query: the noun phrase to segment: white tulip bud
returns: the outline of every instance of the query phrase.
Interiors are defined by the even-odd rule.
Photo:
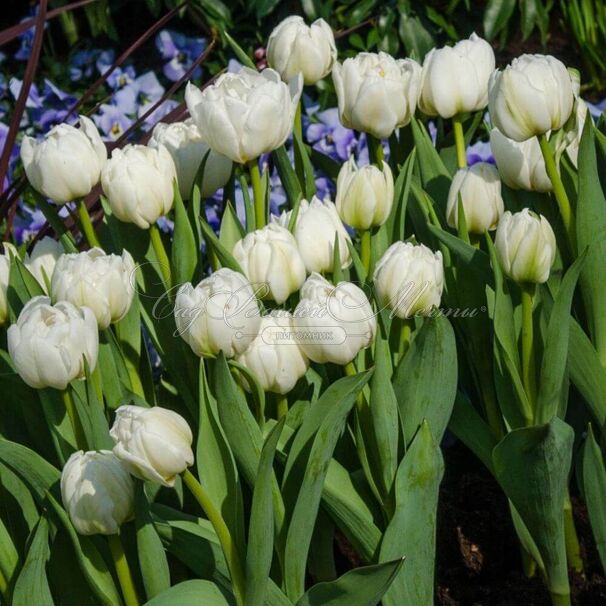
[[[575,108],[573,112],[574,119],[574,123],[570,131],[566,132],[566,136],[564,142],[566,151],[573,165],[577,168],[578,160],[578,155],[580,142],[587,117],[591,120],[587,105],[580,97],[575,100]]]
[[[358,168],[352,156],[349,161],[343,164],[338,175],[337,183],[336,204],[337,211],[343,222],[359,230],[367,230],[381,225],[387,221],[393,205],[394,195],[394,183],[391,169],[386,162],[382,162],[382,169],[370,164]]]
[[[504,211],[504,204],[501,194],[501,183],[497,169],[490,163],[479,162],[468,168],[458,170],[453,179],[449,190],[446,213],[448,225],[454,228],[458,228],[458,208],[459,194],[462,201],[468,233],[479,234],[496,229],[499,220]]]
[[[498,129],[493,128],[490,134],[490,144],[501,179],[506,185],[514,189],[520,189],[528,191],[547,192],[552,191],[552,183],[546,172],[545,164],[538,140],[534,137],[522,142],[518,142],[505,136]]]
[[[380,259],[375,268],[373,278],[377,300],[381,306],[390,308],[394,315],[403,319],[412,317],[416,315],[429,315],[434,307],[439,307],[443,290],[444,282],[443,260],[441,252],[434,252],[423,244],[416,245],[399,241],[391,245]]]
[[[255,375],[264,390],[280,394],[285,394],[291,391],[297,382],[306,372],[310,362],[297,343],[292,315],[288,312],[282,311],[275,315],[269,315],[262,318],[258,334],[243,354],[237,357],[237,361],[243,365]],[[243,383],[247,389],[249,385],[244,378]]]
[[[170,154],[175,164],[180,194],[183,200],[188,200],[199,168],[207,153],[208,157],[205,165],[203,179],[201,185],[201,198],[208,198],[225,185],[231,176],[232,166],[232,161],[222,155],[210,150],[209,146],[204,142],[196,125],[189,119],[183,122],[176,122],[171,124],[159,123],[154,127],[148,146],[155,149],[164,146]]]
[[[266,69],[260,72],[244,67],[239,73],[225,73],[203,91],[188,82],[185,97],[188,109],[203,138],[210,148],[236,162],[244,164],[278,148],[284,143],[292,131],[295,113],[302,90],[303,80],[300,74],[292,78],[288,84],[283,83],[279,75],[274,69]]]
[[[302,73],[306,85],[315,84],[329,74],[337,56],[337,51],[333,32],[329,25],[321,18],[313,22],[311,26],[307,26],[303,18],[299,16],[290,16],[285,19],[274,28],[268,40],[267,49],[267,58],[269,66],[277,71],[286,83],[298,73]]]
[[[11,256],[17,255],[17,252],[13,245],[4,242],[0,247],[0,276],[0,326],[7,322],[9,315],[8,299],[7,295],[9,283],[10,274]]]
[[[569,72],[561,61],[549,55],[531,55],[525,54],[515,59],[502,71],[496,70],[491,77],[489,85],[489,111],[492,122],[504,135],[517,141],[524,141],[536,135],[541,135],[560,128],[566,123],[572,111],[574,102],[573,85]]]
[[[107,158],[106,148],[93,122],[85,116],[80,116],[80,128],[65,124],[55,125],[40,142],[26,135],[23,139],[20,150],[21,157],[28,180],[35,190],[60,205],[87,195],[99,181],[100,175]]]
[[[228,358],[242,353],[256,336],[261,321],[255,292],[249,281],[239,273],[227,268],[221,268],[209,277],[204,279],[194,288],[191,283],[182,284],[177,294],[174,312],[178,333],[190,346],[195,354],[202,357],[214,357],[221,351]]]
[[[336,236],[338,236],[340,260],[342,268],[347,268],[352,261],[348,245],[351,240],[341,220],[334,204],[329,200],[322,201],[314,195],[311,201],[301,200],[295,224],[294,235],[301,255],[304,261],[307,272],[331,272],[333,268],[334,245]],[[283,212],[279,217],[272,217],[272,221],[276,222],[287,229],[292,215],[292,211]]]
[[[96,247],[80,253],[63,254],[57,262],[53,275],[51,286],[51,294],[53,301],[68,301],[78,307],[89,307],[93,312],[100,329],[105,329],[112,323],[118,322],[127,314],[133,300],[135,283],[135,265],[132,257],[128,251],[124,250],[121,256],[106,253],[101,249]]]
[[[24,261],[24,265],[36,279],[46,294],[49,294],[49,290],[55,266],[58,259],[63,253],[64,249],[61,243],[48,236],[46,236],[35,243],[31,253],[25,255]]]
[[[412,59],[397,60],[382,51],[378,54],[363,52],[354,57],[346,59],[343,64],[335,63],[332,74],[338,101],[340,120],[345,127],[368,133],[380,139],[388,138],[395,129],[407,125],[415,113],[421,80],[421,66]]]
[[[423,63],[421,91],[419,98],[419,108],[427,115],[448,118],[464,113],[477,111],[485,108],[488,102],[488,81],[495,68],[495,57],[492,47],[487,41],[472,33],[469,39],[460,41],[452,47],[447,46],[439,49],[432,49],[426,56]]]
[[[263,228],[250,233],[236,243],[233,250],[233,255],[258,294],[263,298],[273,300],[279,304],[283,303],[291,293],[296,292],[301,286],[305,280],[306,275],[305,264],[297,246],[294,236],[285,228],[275,223],[271,223]]]
[[[496,235],[495,244],[498,261],[506,274],[518,284],[527,283],[543,283],[547,281],[556,256],[556,239],[550,224],[545,217],[536,214],[526,208],[521,211],[513,214],[509,211],[505,212],[499,223]]]
[[[96,534],[111,535],[119,533],[121,525],[134,517],[134,483],[132,477],[117,457],[111,451],[103,450],[98,452],[92,451],[87,452],[81,451],[74,452],[66,462],[61,475],[61,492],[63,503],[77,532],[82,535],[92,535]]]
[[[27,302],[20,313],[16,323],[8,328],[8,350],[17,372],[29,386],[37,389],[51,387],[61,390],[65,389],[70,382],[85,377],[85,359],[91,372],[95,368],[98,354],[98,328],[93,312],[87,307],[78,308],[65,300],[52,305],[49,297],[37,296]]]
[[[176,178],[175,166],[170,154],[162,145],[155,149],[141,145],[129,145],[121,149],[115,149],[103,169],[101,179],[103,190],[109,201],[112,211],[119,220],[132,223],[143,229],[147,229],[161,217],[169,212],[173,205],[173,183]]]
[[[150,408],[128,405],[123,405],[116,410],[116,416],[110,434],[115,443],[113,452],[133,475],[141,479],[157,482],[168,487],[173,487],[177,475],[186,470],[194,461],[192,447],[193,436],[189,426],[183,417],[174,411],[156,406]]]
[[[294,322],[297,329],[305,333],[305,337],[299,340],[300,347],[310,360],[319,363],[330,362],[341,365],[345,365],[353,360],[360,350],[368,347],[372,343],[376,330],[376,319],[371,305],[365,293],[353,283],[342,281],[335,286],[318,274],[314,272],[306,281],[301,290],[301,298],[294,314]]]

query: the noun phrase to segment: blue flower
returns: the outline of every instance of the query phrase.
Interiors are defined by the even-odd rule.
[[[69,69],[70,79],[73,81],[78,81],[84,78],[88,79],[92,78],[97,60],[102,51],[99,49],[86,49],[77,51],[72,55]]]
[[[163,30],[156,36],[156,45],[163,58],[169,61],[163,66],[163,73],[170,81],[177,81],[181,79],[194,62],[202,53],[208,44],[204,38],[199,38],[189,37],[177,32],[170,30]],[[201,68],[197,67],[191,75],[192,79],[200,77],[201,73]]]
[[[133,120],[123,113],[119,108],[114,105],[108,104],[101,105],[99,113],[92,116],[92,118],[100,131],[101,131],[105,140],[115,141],[132,125]]]
[[[116,67],[107,78],[107,85],[114,90],[119,90],[133,83],[136,78],[136,72],[133,66],[127,65],[128,66]],[[103,75],[111,68],[115,59],[115,52],[112,50],[101,51],[96,60],[96,66],[100,74]]]
[[[467,161],[468,165],[471,166],[480,162],[485,162],[497,165],[492,153],[489,141],[476,141],[474,144],[469,146],[466,151]]]
[[[15,59],[23,61],[28,61],[30,57],[35,36],[35,26],[33,26],[19,35],[20,42],[20,46],[15,55]],[[20,23],[30,20],[32,16],[36,16],[38,12],[38,6],[31,12],[30,16],[21,19]],[[45,30],[49,23],[45,22],[44,26]]]

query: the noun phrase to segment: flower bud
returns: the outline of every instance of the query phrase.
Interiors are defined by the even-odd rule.
[[[574,99],[573,86],[569,72],[561,61],[549,55],[533,55],[525,54],[513,60],[503,71],[496,70],[491,77],[489,85],[489,111],[492,122],[504,135],[517,141],[524,141],[534,136],[544,134],[551,130],[557,130],[565,124],[572,112]]]
[[[108,255],[101,249],[97,247],[79,253],[63,254],[57,262],[53,275],[51,287],[51,296],[54,301],[68,301],[78,307],[87,306],[94,314],[100,329],[105,329],[112,323],[118,322],[128,313],[134,296],[135,274],[135,266],[132,256],[125,249],[120,256],[113,254]]]
[[[434,48],[426,55],[423,63],[421,92],[419,98],[419,107],[423,113],[432,116],[438,115],[444,118],[451,118],[458,114],[477,111],[485,108],[488,102],[488,81],[495,67],[495,58],[492,46],[473,32],[469,39],[460,41],[452,47]]]
[[[262,318],[258,334],[243,354],[236,359],[254,374],[264,390],[280,394],[285,394],[291,391],[297,382],[307,371],[309,361],[297,342],[292,315],[288,312],[282,311],[277,315],[269,315]],[[245,379],[243,384],[248,387]]]
[[[252,286],[244,276],[228,268],[221,268],[209,277],[204,279],[194,288],[191,283],[182,284],[177,294],[174,312],[178,333],[190,346],[195,354],[202,357],[212,357],[221,352],[228,358],[242,353],[256,336],[261,322],[256,296]]]
[[[538,140],[534,137],[522,142],[518,142],[505,136],[498,129],[493,128],[490,134],[490,143],[500,176],[503,182],[512,189],[520,189],[528,191],[547,192],[552,191],[552,184],[546,172],[545,164]]]
[[[276,26],[269,37],[267,48],[267,58],[269,65],[279,73],[286,83],[300,72],[306,85],[315,84],[329,74],[337,56],[337,51],[334,37],[331,27],[322,19],[317,19],[308,27],[301,16],[289,16]]]
[[[300,341],[300,347],[310,360],[319,363],[330,362],[341,365],[345,365],[353,360],[359,351],[367,347],[372,343],[376,329],[376,319],[370,303],[364,292],[352,282],[340,282],[335,286],[318,274],[314,272],[306,281],[301,290],[301,298],[294,314],[294,323],[296,328],[306,333],[306,338]]]
[[[80,128],[65,124],[55,125],[40,142],[26,135],[23,139],[20,150],[21,157],[28,180],[35,190],[60,205],[87,195],[99,181],[100,175],[107,158],[106,148],[93,122],[85,116],[80,116]]]
[[[13,246],[7,243],[3,243],[0,247],[0,276],[0,326],[6,323],[9,316],[8,299],[7,295],[10,275],[11,255],[17,254]]]
[[[343,269],[351,265],[351,256],[348,245],[351,240],[338,214],[334,203],[329,200],[322,201],[314,195],[311,202],[301,199],[295,226],[294,234],[299,250],[308,272],[332,272],[333,268],[334,246],[336,236],[338,235],[339,253]],[[287,229],[291,218],[292,211],[282,213],[279,218],[274,216],[272,220]]]
[[[63,253],[64,249],[61,243],[48,236],[46,236],[35,243],[31,253],[25,255],[24,261],[24,265],[36,279],[44,291],[48,295],[55,266],[58,259]]]
[[[499,223],[496,235],[495,244],[497,257],[504,272],[518,284],[527,283],[543,283],[547,281],[556,256],[556,242],[554,233],[549,223],[545,217],[536,214],[526,208],[521,211],[513,214],[509,211],[505,212]]]
[[[258,294],[263,298],[273,300],[279,304],[283,303],[290,294],[298,290],[305,280],[306,274],[304,261],[297,247],[297,243],[293,235],[286,229],[275,223],[271,223],[263,228],[250,233],[236,243],[233,250],[233,255]]]
[[[343,222],[359,230],[367,230],[381,225],[387,221],[392,208],[394,196],[394,183],[391,169],[386,162],[382,162],[382,170],[371,164],[358,168],[353,157],[341,167],[337,181],[336,206],[339,215]]]
[[[421,78],[421,66],[412,59],[397,60],[384,52],[374,53],[362,52],[352,58],[348,58],[341,64],[336,62],[333,68],[333,79],[338,101],[340,120],[345,127],[368,133],[380,139],[388,138],[394,130],[409,123],[415,113]]]
[[[460,195],[462,201],[468,233],[479,234],[496,229],[499,219],[504,211],[504,204],[501,195],[501,183],[497,169],[491,163],[479,162],[470,167],[458,170],[454,177],[449,190],[446,213],[448,225],[454,228],[458,228],[458,203]]]
[[[109,434],[115,442],[113,452],[133,475],[141,479],[157,482],[168,487],[173,487],[177,475],[193,464],[194,456],[191,448],[193,437],[190,427],[182,416],[171,410],[156,406],[150,408],[128,405],[122,405],[116,411],[116,417]]]
[[[77,532],[83,535],[101,534],[106,535],[118,534],[122,524],[134,517],[134,483],[132,477],[120,461],[110,450],[84,452],[80,451],[74,452],[65,464],[61,476],[61,492],[63,503]]]
[[[201,198],[208,198],[225,185],[230,177],[232,169],[232,162],[226,157],[211,150],[203,140],[197,126],[189,119],[183,122],[176,122],[171,124],[159,123],[154,127],[148,146],[155,149],[164,146],[170,154],[175,165],[180,194],[183,200],[189,200],[195,178],[202,162],[208,152],[201,187]]]
[[[155,149],[141,145],[129,145],[121,149],[114,149],[102,172],[101,179],[103,190],[109,201],[112,211],[119,220],[132,223],[143,229],[148,229],[160,217],[168,213],[173,205],[173,183],[176,178],[175,165],[168,151],[162,145]]]
[[[27,385],[36,389],[51,387],[61,390],[65,389],[70,382],[85,377],[85,358],[91,372],[95,367],[98,353],[98,328],[93,312],[87,307],[78,308],[66,301],[61,301],[52,306],[50,298],[43,296],[37,296],[28,301],[20,313],[16,323],[8,328],[8,350],[17,372]]]
[[[412,317],[416,315],[429,315],[432,309],[440,305],[444,282],[444,277],[442,255],[439,251],[435,253],[423,244],[416,245],[399,241],[391,245],[383,255],[375,267],[373,279],[377,301],[381,306],[390,308],[394,315],[403,319]]]
[[[569,131],[567,131],[563,142],[566,151],[573,165],[577,168],[578,160],[578,155],[581,138],[584,129],[585,121],[588,117],[591,120],[587,105],[579,96],[575,101],[575,106],[570,121],[573,123]]]
[[[280,147],[291,134],[296,110],[304,83],[300,74],[292,78],[288,84],[283,83],[278,73],[272,69],[266,69],[260,72],[243,67],[239,73],[225,73],[218,78],[215,83],[201,90],[189,83],[186,88],[185,97],[188,109],[203,138],[214,151],[225,156],[238,163],[245,163]]]

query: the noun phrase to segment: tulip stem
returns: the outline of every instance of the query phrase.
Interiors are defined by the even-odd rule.
[[[575,219],[568,196],[558,170],[553,153],[546,135],[542,134],[537,137],[545,163],[546,171],[551,181],[553,187],[553,191],[557,202],[573,255],[576,255],[577,248],[576,237],[576,225]]]
[[[63,399],[67,414],[70,420],[76,442],[76,445],[79,450],[87,451],[87,443],[82,426],[81,425],[74,401],[68,386],[62,393]]]
[[[463,127],[461,117],[457,115],[452,118],[454,138],[455,142],[457,161],[457,165],[459,169],[463,169],[467,167],[466,151],[466,147]]]
[[[245,601],[245,579],[242,566],[233,540],[228,528],[223,519],[220,512],[215,506],[207,492],[190,471],[186,469],[182,474],[183,480],[211,523],[216,533],[223,551],[229,570],[232,582],[235,599],[238,606],[242,606]]]
[[[534,415],[534,406],[536,391],[536,382],[535,369],[534,350],[533,343],[534,339],[533,316],[533,301],[535,289],[535,284],[521,284],[521,291],[522,313],[522,359],[523,385]]]
[[[367,281],[370,277],[371,249],[371,230],[365,230],[360,233],[361,249],[361,261],[367,275]]]
[[[158,226],[155,223],[150,226],[149,232],[151,241],[157,260],[159,264],[165,286],[167,292],[170,292],[172,285],[172,280],[170,262],[164,246]]]
[[[79,199],[76,203],[76,209],[81,229],[90,247],[101,247],[100,243],[87,208],[83,199]]]
[[[369,151],[369,155],[371,163],[375,164],[381,170],[383,169],[384,149],[381,140],[373,136],[374,135],[367,134],[368,147]]]
[[[260,172],[257,159],[248,162],[248,166],[250,174],[253,191],[255,214],[256,228],[259,229],[263,228],[266,224],[266,211]]]
[[[278,421],[284,417],[288,414],[289,409],[288,402],[286,395],[276,394],[276,403],[277,415]]]
[[[409,349],[410,345],[410,341],[414,324],[414,319],[410,318],[405,318],[400,321],[400,334],[398,354],[398,360],[400,360],[405,356]]]
[[[550,593],[552,604],[552,606],[570,606],[571,604],[570,594],[562,594]]]
[[[304,190],[305,186],[305,174],[303,162],[297,145],[295,145],[294,149],[295,171],[302,189]],[[303,143],[302,122],[302,101],[301,99],[297,105],[294,122],[294,131],[299,140]]]
[[[139,602],[128,562],[126,557],[121,539],[119,534],[108,535],[108,542],[116,571],[126,606],[139,606]]]
[[[565,540],[568,564],[574,571],[582,574],[584,569],[580,546],[574,522],[573,512],[569,494],[568,492],[565,497],[564,510],[564,520]]]

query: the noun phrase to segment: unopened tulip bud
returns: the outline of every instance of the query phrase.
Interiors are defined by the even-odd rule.
[[[64,252],[63,246],[59,242],[48,236],[45,236],[34,245],[31,253],[25,255],[24,262],[25,267],[31,272],[41,286],[45,293],[49,294],[50,286],[55,266],[58,259]]]
[[[15,255],[17,253],[13,246],[6,243],[3,243],[0,247],[0,326],[6,323],[9,315],[8,300],[7,296],[10,276],[11,255]]]

